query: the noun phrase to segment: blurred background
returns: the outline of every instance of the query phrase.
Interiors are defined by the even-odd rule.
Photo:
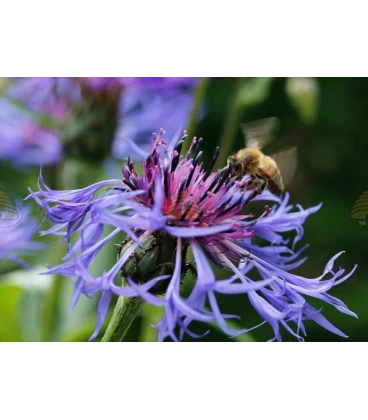
[[[67,278],[38,275],[47,268],[60,262],[65,250],[54,237],[40,237],[37,228],[43,218],[34,202],[21,201],[28,195],[28,188],[37,189],[37,179],[41,163],[46,184],[53,189],[70,189],[81,188],[104,179],[119,178],[124,159],[129,154],[139,159],[138,149],[147,150],[153,132],[165,127],[167,138],[179,138],[183,129],[187,129],[189,136],[203,137],[204,161],[209,161],[216,146],[221,146],[220,161],[224,166],[227,156],[245,146],[240,124],[268,117],[279,117],[281,125],[278,135],[265,151],[270,154],[297,145],[298,164],[296,172],[287,188],[291,195],[291,204],[301,204],[305,209],[323,202],[321,210],[306,220],[304,237],[299,245],[310,244],[304,254],[309,258],[296,272],[307,277],[316,277],[321,274],[328,260],[341,250],[347,251],[337,262],[349,271],[356,263],[360,265],[352,278],[332,290],[331,294],[343,300],[359,319],[348,317],[320,302],[315,304],[330,321],[349,336],[348,341],[368,341],[368,284],[366,280],[368,229],[366,218],[368,211],[367,151],[366,140],[368,132],[366,119],[368,79],[350,78],[23,78],[19,79],[0,79],[0,201],[3,211],[0,221],[0,341],[87,341],[94,329],[96,299],[82,299],[73,312],[69,313],[72,285]],[[127,341],[154,341],[156,332],[149,326],[160,318],[160,312],[146,304],[126,337]],[[221,304],[225,312],[237,312],[242,318],[241,326],[251,327],[259,322],[258,316],[243,296],[222,296]],[[343,340],[311,322],[307,322],[307,341],[338,341]],[[106,247],[93,269],[96,273],[111,266],[117,257],[113,248]],[[271,327],[263,326],[250,334],[235,339],[239,341],[266,341],[272,337]],[[204,341],[226,341],[230,339],[214,327]],[[284,341],[295,339],[283,331]]]

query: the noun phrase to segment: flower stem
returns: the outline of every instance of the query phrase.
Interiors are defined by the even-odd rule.
[[[64,289],[64,280],[61,275],[55,274],[52,279],[51,285],[47,292],[42,310],[41,331],[41,341],[45,342],[56,341],[59,339],[58,335],[62,310],[61,305],[61,300]],[[60,242],[60,237],[56,236],[52,240],[50,248],[52,251],[50,262],[50,266],[58,265],[65,254],[65,250],[63,246],[58,246]],[[62,179],[63,169],[63,163],[61,162],[52,168],[50,175],[53,179],[53,188],[58,189],[63,189],[63,183]]]
[[[215,165],[215,169],[219,169],[225,165],[228,157],[232,151],[234,141],[235,141],[237,132],[239,128],[239,121],[241,114],[242,109],[240,105],[239,98],[239,93],[241,86],[243,86],[247,78],[240,77],[236,79],[232,98],[229,106],[221,139],[220,140],[220,154],[217,160]]]
[[[130,298],[120,297],[118,300],[114,310],[112,318],[104,335],[101,341],[106,342],[121,342],[126,334],[132,323],[142,306],[144,302],[143,298],[138,297]]]

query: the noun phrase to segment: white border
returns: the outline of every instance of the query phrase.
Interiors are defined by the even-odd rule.
[[[2,24],[0,30],[1,42],[1,75],[6,76],[213,76],[345,76],[356,75],[365,76],[367,72],[366,55],[366,16],[361,2],[283,1],[248,1],[230,0],[226,2],[188,1],[174,4],[170,1],[100,2],[95,1],[75,3],[67,0],[62,2],[35,1],[31,2],[19,1],[1,5]]]
[[[63,343],[2,343],[1,348],[2,372],[0,384],[3,419],[16,419],[85,418],[92,419],[123,418],[130,419],[234,419],[308,419],[312,418],[355,419],[366,418],[365,379],[368,373],[366,360],[367,348],[366,344],[298,343],[172,343],[117,343],[113,344]]]

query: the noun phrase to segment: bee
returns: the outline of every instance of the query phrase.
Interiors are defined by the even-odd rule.
[[[284,184],[280,169],[282,161],[286,164],[285,172],[289,181],[296,169],[296,147],[281,152],[273,156],[267,156],[260,150],[271,141],[279,125],[279,120],[276,118],[267,118],[241,125],[246,141],[246,147],[240,150],[228,158],[228,163],[230,171],[230,175],[233,179],[244,175],[249,174],[254,181],[259,181],[256,193],[261,194],[266,187],[270,192],[278,196],[282,194],[284,190]]]
[[[367,222],[366,220],[368,216],[368,191],[364,191],[358,198],[355,202],[351,211],[351,218],[356,219],[358,219],[360,227],[367,227]]]

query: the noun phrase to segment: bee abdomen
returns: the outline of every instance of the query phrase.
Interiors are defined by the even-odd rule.
[[[284,189],[284,188],[281,177],[276,181],[278,182],[275,182],[271,180],[268,181],[268,186],[267,186],[270,192],[276,195],[280,195],[283,193]]]
[[[263,160],[264,165],[260,173],[263,177],[267,179],[268,183],[267,187],[270,192],[276,195],[280,195],[284,192],[284,188],[282,179],[281,174],[275,162],[271,158],[267,157]]]

